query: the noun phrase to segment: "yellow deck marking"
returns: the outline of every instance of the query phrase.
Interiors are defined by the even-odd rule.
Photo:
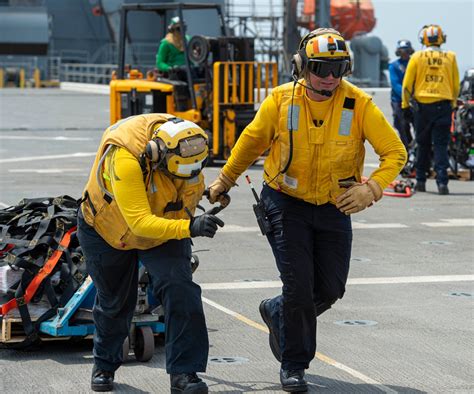
[[[396,394],[397,392],[369,377],[343,364],[338,362],[327,356],[316,351],[316,357],[323,362],[341,370],[364,382],[375,386],[383,392],[391,394]],[[268,334],[269,332],[267,327],[248,318],[217,303],[207,298],[202,297],[203,302],[231,316],[232,316],[246,324]]]

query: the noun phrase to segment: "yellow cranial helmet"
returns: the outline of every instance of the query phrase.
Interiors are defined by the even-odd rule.
[[[327,33],[319,35],[313,37],[309,36],[305,45],[305,53],[308,60],[315,59],[329,60],[334,59],[345,59],[350,60],[350,55],[347,48],[346,42],[342,36],[332,33]]]
[[[158,167],[173,177],[184,179],[189,179],[198,175],[206,165],[208,157],[208,137],[205,131],[200,127],[192,122],[178,118],[174,118],[158,126],[153,133],[152,139],[147,145],[145,153],[150,160],[158,164]]]
[[[298,50],[293,57],[294,72],[293,73],[294,77],[304,76],[308,71],[324,78],[330,74],[337,78],[350,74],[351,70],[351,57],[346,43],[343,37],[337,30],[330,28],[319,28],[307,34],[301,41]]]
[[[433,25],[425,25],[421,30],[419,36],[419,42],[425,46],[439,46],[446,42],[447,37],[443,32],[440,26],[432,24]]]

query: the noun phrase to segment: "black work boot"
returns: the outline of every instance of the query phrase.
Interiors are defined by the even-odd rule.
[[[114,376],[114,372],[102,370],[94,366],[92,371],[91,384],[91,390],[98,392],[103,392],[112,391],[113,387]]]
[[[198,377],[196,373],[185,373],[181,374],[170,374],[171,390],[171,394],[180,393],[208,394],[208,388],[207,384]]]
[[[449,195],[449,191],[448,186],[443,184],[439,184],[438,187],[438,191],[439,195]]]
[[[426,182],[420,181],[418,181],[415,186],[415,191],[420,192],[426,192]]]
[[[281,363],[281,351],[279,343],[279,338],[277,338],[276,334],[273,329],[273,326],[271,316],[269,309],[269,303],[270,299],[265,299],[260,303],[259,310],[262,318],[269,330],[269,342],[271,350],[275,358]]]
[[[304,379],[304,369],[294,370],[288,370],[280,369],[280,379],[283,391],[290,392],[306,392],[308,388],[305,380]]]

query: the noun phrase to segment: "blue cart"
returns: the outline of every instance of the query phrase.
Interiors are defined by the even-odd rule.
[[[58,309],[57,314],[54,318],[41,323],[39,329],[40,333],[59,338],[77,337],[84,338],[93,335],[95,330],[92,318],[92,308],[96,291],[93,283],[90,277],[89,276],[75,293],[64,307]],[[133,319],[129,336],[125,341],[123,347],[124,362],[128,357],[131,349],[133,350],[136,360],[144,362],[149,361],[152,357],[154,353],[154,336],[160,334],[164,333],[164,323],[160,321],[163,315],[162,310],[159,306],[154,309],[152,313],[146,313],[142,312],[150,305],[148,301],[153,301],[151,297],[147,292],[146,287],[138,289],[138,301],[135,315]]]

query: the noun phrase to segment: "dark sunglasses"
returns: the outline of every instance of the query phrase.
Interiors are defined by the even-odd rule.
[[[341,78],[348,71],[350,66],[348,60],[329,61],[319,60],[314,61],[308,61],[308,70],[313,74],[319,77],[324,78],[332,74],[334,78]]]

